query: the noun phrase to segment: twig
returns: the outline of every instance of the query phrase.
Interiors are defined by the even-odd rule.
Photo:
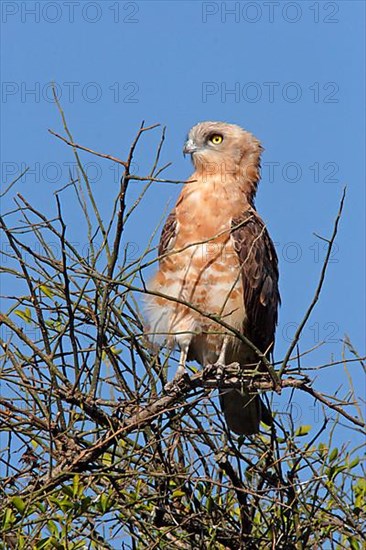
[[[65,138],[51,129],[48,129],[48,132],[64,142],[68,145],[76,149],[82,150],[89,153],[104,159],[110,160],[125,167],[127,166],[127,162],[121,160],[114,156],[97,152],[91,149],[81,145],[73,142]]]
[[[293,340],[288,349],[278,373],[280,377],[284,372],[287,366],[290,357],[299,340],[301,334],[319,298],[320,294],[325,278],[325,276],[332,250],[333,245],[337,234],[339,223],[343,209],[344,202],[346,194],[346,186],[343,191],[338,212],[334,224],[333,232],[331,238],[328,242],[328,247],[325,259],[322,268],[319,281],[312,301],[296,331]]]
[[[4,197],[13,186],[28,172],[29,168],[28,166],[16,179],[11,182],[5,190],[1,193],[0,194],[0,198]]]

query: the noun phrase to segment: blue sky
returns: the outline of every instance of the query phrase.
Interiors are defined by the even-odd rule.
[[[189,128],[201,120],[222,120],[237,123],[255,134],[264,146],[262,177],[256,204],[277,246],[280,263],[282,304],[277,338],[277,359],[284,355],[293,331],[313,297],[325,251],[313,232],[329,238],[344,185],[348,188],[345,209],[324,290],[301,342],[302,351],[326,339],[307,364],[320,364],[341,355],[341,340],[347,332],[359,352],[364,353],[365,317],[365,144],[364,1],[314,2],[105,2],[2,2],[2,152],[2,181],[8,185],[27,165],[31,169],[15,187],[42,211],[55,212],[53,192],[68,181],[68,163],[74,161],[70,150],[47,132],[49,127],[63,134],[62,124],[51,94],[51,81],[55,85],[76,142],[123,159],[142,120],[168,126],[162,161],[172,163],[165,177],[185,180],[192,170],[189,160],[182,157],[182,146]],[[147,195],[133,224],[128,228],[125,239],[134,243],[136,250],[143,250],[168,201],[172,206],[180,190],[176,185],[156,185]],[[109,213],[118,182],[111,164],[83,154],[94,178],[93,184],[102,212]],[[160,137],[158,130],[146,137],[137,155],[138,173],[145,174]],[[65,194],[67,217],[74,240],[84,243],[78,221],[79,214],[73,196]],[[340,383],[330,371],[326,374],[330,391]],[[3,212],[11,206],[11,192],[2,201]],[[130,195],[131,203],[142,187],[137,182]]]

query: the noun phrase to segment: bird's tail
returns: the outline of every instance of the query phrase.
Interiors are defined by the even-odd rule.
[[[249,435],[258,433],[259,429],[259,425],[261,420],[266,424],[270,425],[272,422],[272,417],[270,412],[261,399],[257,392],[246,392],[235,389],[230,389],[221,393],[220,398],[221,407],[225,417],[226,423],[229,429],[239,435]]]

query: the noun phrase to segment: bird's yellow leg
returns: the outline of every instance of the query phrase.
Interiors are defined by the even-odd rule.
[[[184,376],[187,375],[186,370],[186,363],[188,352],[188,346],[182,348],[180,353],[179,364],[175,374],[173,380],[165,385],[165,390],[168,391],[174,389],[175,385],[176,382]]]
[[[225,335],[222,346],[220,352],[219,356],[216,362],[217,365],[225,365],[225,358],[228,345],[229,341],[229,335]]]
[[[175,379],[181,378],[186,372],[186,363],[188,352],[188,347],[187,349],[186,347],[182,349],[180,353],[179,364],[176,372],[174,378]]]

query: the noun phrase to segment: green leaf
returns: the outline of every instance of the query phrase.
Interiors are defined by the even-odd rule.
[[[74,493],[73,488],[69,485],[64,485],[61,490],[67,496],[72,498],[74,497]]]
[[[15,516],[13,512],[12,508],[7,508],[5,514],[4,513],[3,525],[4,531],[8,529],[15,521]]]
[[[92,500],[91,497],[87,496],[89,497],[84,497],[81,499],[80,508],[81,513],[85,513],[90,507],[90,504]]]
[[[235,506],[233,509],[233,513],[236,517],[240,518],[240,508],[239,506]]]
[[[349,465],[350,470],[351,469],[355,467],[359,464],[360,460],[359,457],[356,457],[354,460],[353,459]]]
[[[366,494],[366,479],[362,478],[360,478],[354,486],[354,490],[355,494],[360,495]]]
[[[45,513],[47,508],[46,507],[44,503],[37,502],[34,504],[34,508],[41,511],[41,513]]]
[[[354,537],[350,537],[349,539],[350,547],[353,550],[360,550],[361,548],[358,542]]]
[[[207,499],[206,504],[206,508],[208,513],[210,514],[212,512],[213,504],[213,500],[211,496],[210,495]]]
[[[333,481],[337,475],[343,471],[348,469],[349,468],[345,465],[339,466],[332,465],[327,471],[327,476],[330,481]]]
[[[55,522],[51,520],[50,519],[47,523],[47,528],[51,535],[55,536],[56,538],[58,535],[58,530],[57,526]]]
[[[66,512],[71,509],[74,508],[75,504],[70,499],[66,498],[66,497],[62,499],[51,496],[49,500],[58,507],[58,509],[62,511],[62,512]],[[72,490],[70,486],[66,486],[62,488],[62,492],[66,493],[68,491],[66,490],[71,490],[72,494]]]
[[[99,504],[100,502],[100,508],[103,513],[105,513],[108,511],[109,507],[109,500],[108,495],[107,495],[104,493],[102,493],[100,497]]]
[[[79,474],[75,474],[73,478],[73,495],[72,495],[74,498],[78,496],[79,488],[79,484],[80,478]]]
[[[318,447],[318,451],[322,457],[323,458],[326,454],[327,456],[328,451],[328,447],[323,443],[319,443]]]
[[[13,504],[19,513],[22,515],[26,507],[26,503],[18,496],[14,496],[11,500]]]
[[[265,422],[261,421],[260,424],[260,426],[264,431],[269,432],[271,431],[271,426],[267,425]]]
[[[76,542],[69,547],[73,550],[82,550],[88,547],[87,542],[86,540],[83,540]]]
[[[112,463],[112,454],[109,452],[105,452],[102,456],[102,463],[107,466],[110,466]]]
[[[34,548],[37,550],[44,550],[47,548],[57,548],[57,539],[56,541],[55,537],[48,537],[41,540],[37,543],[36,544]]]
[[[205,493],[205,487],[203,483],[199,482],[198,482],[196,487],[199,495],[201,498]]]
[[[354,484],[353,489],[353,490],[355,501],[355,506],[358,508],[364,508],[364,502],[366,498],[366,480],[362,478],[361,478]]]
[[[331,462],[335,460],[337,458],[338,454],[338,448],[334,448],[330,454],[329,457],[329,461]]]
[[[310,425],[302,425],[296,430],[295,435],[295,436],[299,436],[299,437],[307,435],[310,431],[312,426]]]
[[[45,285],[40,285],[40,290],[48,297],[53,299],[54,293],[50,288]]]
[[[23,310],[23,311],[18,309],[14,311],[14,313],[28,324],[29,324],[32,322],[32,318],[31,311],[28,307]]]

